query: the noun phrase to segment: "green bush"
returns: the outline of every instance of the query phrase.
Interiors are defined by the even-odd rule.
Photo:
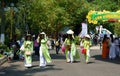
[[[4,56],[5,55],[0,54],[0,58]]]
[[[120,27],[120,23],[115,23],[114,26],[114,33],[118,36],[120,37],[120,31],[119,33]]]
[[[7,45],[0,43],[0,54],[3,54],[5,52],[10,52],[9,46],[8,48]]]

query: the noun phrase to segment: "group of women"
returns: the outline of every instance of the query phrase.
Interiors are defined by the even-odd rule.
[[[120,42],[119,38],[114,38],[112,34],[111,33],[110,37],[106,37],[108,36],[106,35],[105,34],[102,42],[102,58],[107,59],[105,58],[114,59],[118,56],[119,58],[120,56]]]
[[[47,43],[46,45],[47,41],[46,35],[43,31],[42,34],[41,32],[37,39],[37,42],[40,43],[39,52],[40,62],[39,66],[41,67],[45,67],[46,65],[46,63],[51,63],[51,58],[47,48]],[[23,44],[20,49],[24,54],[24,66],[30,68],[28,67],[32,67],[32,60],[33,46],[33,41],[31,40],[32,38],[30,34],[28,34],[27,33],[26,38]]]
[[[80,55],[77,49],[75,39],[73,33],[75,32],[72,32],[68,31],[67,34],[67,36],[64,42],[63,42],[65,50],[64,52],[65,54],[67,64],[68,63],[72,63],[76,61],[76,59],[79,59],[80,57]],[[47,63],[51,63],[52,61],[48,50],[47,41],[46,35],[43,31],[42,34],[41,32],[37,39],[37,41],[40,45],[39,50],[39,56],[40,62],[39,66],[41,67],[45,67]],[[26,37],[26,38],[23,44],[20,49],[24,54],[24,66],[30,68],[28,67],[32,67],[32,61],[33,45],[33,41],[30,39],[32,39],[30,34],[29,33]],[[89,61],[90,53],[89,55],[90,49],[89,49],[91,45],[90,38],[90,36],[88,35],[86,35],[84,39],[83,38],[82,43],[85,50],[86,48],[86,53],[83,55],[85,55],[86,63],[90,62]]]

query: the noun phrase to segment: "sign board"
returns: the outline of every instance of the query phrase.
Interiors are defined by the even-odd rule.
[[[82,27],[82,31],[81,32],[80,37],[83,37],[88,34],[87,25],[86,23],[81,23]]]
[[[97,24],[99,21],[103,21],[104,23],[104,21],[113,22],[120,22],[120,10],[115,12],[110,12],[105,10],[101,11],[96,11],[90,10],[92,11],[89,11],[87,16],[85,17],[87,18],[89,23]]]

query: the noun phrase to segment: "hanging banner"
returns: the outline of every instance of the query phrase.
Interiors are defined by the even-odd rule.
[[[101,11],[91,11],[93,10],[89,11],[87,16],[85,17],[87,18],[89,23],[97,24],[99,21],[103,21],[114,22],[120,22],[120,10],[116,12],[110,12],[105,10]]]
[[[82,31],[81,32],[80,37],[83,37],[88,34],[87,28],[87,24],[85,23],[81,23],[82,27]]]

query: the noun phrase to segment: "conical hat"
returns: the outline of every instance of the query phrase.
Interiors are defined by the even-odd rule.
[[[67,34],[74,34],[74,33],[71,29],[67,31]]]
[[[84,36],[88,38],[89,38],[91,37],[87,34],[87,35]]]
[[[45,34],[45,32],[41,32],[40,34]]]

